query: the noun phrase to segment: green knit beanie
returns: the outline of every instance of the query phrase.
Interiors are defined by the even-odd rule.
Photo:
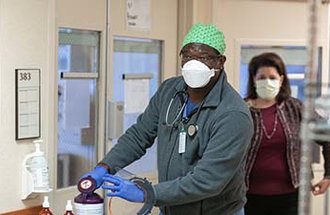
[[[190,43],[201,43],[209,46],[217,50],[220,54],[224,54],[226,46],[224,38],[223,32],[218,29],[215,25],[211,24],[208,25],[204,24],[198,23],[194,25],[193,25],[186,35],[184,39],[182,44],[182,48],[186,45]]]

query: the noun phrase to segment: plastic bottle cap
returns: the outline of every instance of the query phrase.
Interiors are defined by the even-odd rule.
[[[50,206],[48,198],[48,196],[44,196],[44,200],[42,205],[44,209],[45,208],[49,208]]]
[[[71,200],[67,200],[66,209],[66,211],[72,211],[73,209],[72,205]]]
[[[43,150],[42,152],[41,150],[40,143],[36,141],[34,141],[35,146],[35,150],[34,154],[37,156],[43,156],[44,154]]]

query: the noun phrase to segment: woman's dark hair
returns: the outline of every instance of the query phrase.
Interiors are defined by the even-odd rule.
[[[254,81],[256,75],[259,68],[264,67],[272,67],[276,69],[279,75],[283,76],[283,81],[279,92],[277,96],[276,97],[277,102],[281,102],[286,99],[290,97],[291,93],[291,91],[285,65],[283,61],[280,56],[274,53],[270,52],[266,53],[263,53],[252,58],[249,64],[248,69],[249,75],[247,89],[247,95],[246,99],[255,99],[258,97]]]

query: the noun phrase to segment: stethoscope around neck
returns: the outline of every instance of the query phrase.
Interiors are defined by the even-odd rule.
[[[165,120],[165,125],[169,127],[177,127],[177,124],[181,122],[182,122],[181,115],[182,117],[183,112],[186,107],[189,97],[186,91],[177,91],[171,99],[166,111]],[[196,133],[198,129],[198,127],[196,124],[196,122],[200,113],[202,107],[204,103],[204,99],[199,106],[197,110],[197,114],[195,118],[194,123],[188,125],[187,132],[189,136],[194,136]],[[177,113],[172,121],[169,121],[169,113],[174,101],[177,97],[180,98],[181,103],[183,102],[182,106],[181,107]]]
[[[165,117],[165,124],[170,127],[173,127],[179,120],[184,109],[185,108],[188,101],[188,94],[184,91],[179,91],[174,94],[174,95],[171,99],[169,105],[168,105]],[[169,113],[171,108],[173,104],[173,102],[178,96],[182,96],[180,98],[181,103],[183,101],[182,107],[180,109],[176,115],[173,121],[169,122]]]

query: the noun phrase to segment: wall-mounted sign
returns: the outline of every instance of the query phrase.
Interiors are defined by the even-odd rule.
[[[18,140],[23,139],[36,138],[40,137],[40,69],[16,69],[16,139]]]
[[[127,27],[131,29],[151,30],[151,19],[150,10],[151,12],[150,4],[150,0],[127,0],[126,3],[127,3],[126,12],[126,17]]]

